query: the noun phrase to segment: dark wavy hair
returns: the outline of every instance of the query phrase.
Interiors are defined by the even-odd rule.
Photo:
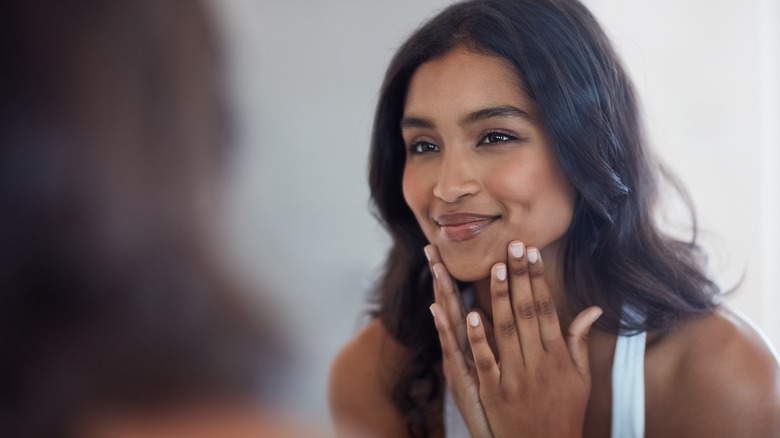
[[[536,106],[560,166],[576,191],[574,216],[563,242],[565,291],[573,313],[595,304],[605,309],[596,326],[608,332],[666,330],[682,320],[714,310],[721,291],[705,273],[705,257],[696,242],[696,226],[691,203],[683,190],[653,157],[646,145],[635,91],[612,46],[592,14],[577,0],[474,0],[451,5],[419,28],[397,51],[387,71],[378,101],[371,146],[369,183],[376,212],[394,240],[376,295],[376,313],[391,335],[408,348],[408,359],[394,388],[393,399],[406,418],[411,435],[426,435],[439,424],[432,423],[430,412],[441,405],[442,383],[435,370],[442,357],[436,331],[427,307],[433,302],[432,281],[422,249],[428,242],[401,194],[405,155],[400,128],[408,85],[417,67],[461,46],[477,53],[500,57],[515,69],[519,85]],[[661,178],[677,188],[693,217],[693,237],[686,242],[664,234],[656,223],[656,206]],[[623,313],[627,307],[636,312]]]

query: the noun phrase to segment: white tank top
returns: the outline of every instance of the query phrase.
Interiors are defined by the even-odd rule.
[[[612,395],[611,438],[643,438],[645,426],[644,361],[646,338],[646,332],[630,336],[618,335],[616,343],[613,363],[612,378]],[[444,404],[444,417],[445,437],[450,438],[470,438],[468,430],[462,417],[449,391],[445,387]]]

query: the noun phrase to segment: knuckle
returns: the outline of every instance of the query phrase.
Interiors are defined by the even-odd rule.
[[[561,355],[562,356],[558,356],[554,363],[554,369],[558,370],[560,372],[564,372],[568,370],[572,362],[573,361],[569,358]]]
[[[531,302],[520,303],[519,312],[520,316],[524,319],[531,319],[535,318],[536,314],[536,308],[535,303]]]
[[[536,279],[543,278],[544,276],[544,270],[539,266],[538,266],[533,269],[529,269],[528,273],[531,279]]]
[[[475,366],[479,369],[483,371],[486,371],[491,369],[494,364],[493,360],[491,358],[487,357],[478,357],[480,358],[475,358]]]
[[[518,392],[517,388],[513,385],[505,385],[500,388],[499,396],[502,401],[506,403],[511,402],[517,398]]]
[[[547,367],[540,367],[535,370],[535,378],[537,382],[541,385],[546,385],[549,380],[549,372]]]
[[[451,285],[447,285],[447,286],[441,288],[440,291],[441,291],[443,295],[450,297],[455,295],[455,291],[453,287]]]
[[[536,301],[537,312],[544,317],[552,316],[555,312],[555,306],[552,297],[548,296],[543,298]]]
[[[509,292],[508,288],[503,287],[501,288],[497,288],[494,290],[494,294],[496,298],[500,298],[501,299],[510,297],[509,296]]]
[[[523,264],[519,265],[512,268],[512,272],[514,276],[524,276],[528,274],[529,272],[527,265]]]
[[[481,344],[486,341],[485,337],[481,334],[477,333],[472,333],[469,337],[471,344],[478,345],[476,344]]]
[[[503,336],[507,338],[511,338],[515,335],[517,331],[516,324],[512,321],[507,321],[498,324],[499,332]]]

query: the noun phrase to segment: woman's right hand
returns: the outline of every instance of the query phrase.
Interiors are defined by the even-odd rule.
[[[445,381],[473,438],[487,438],[493,436],[480,400],[479,384],[469,343],[466,322],[466,308],[461,295],[441,260],[436,247],[428,244],[425,248],[425,253],[429,261],[429,266],[433,275],[435,303],[431,306],[442,349],[442,364]]]

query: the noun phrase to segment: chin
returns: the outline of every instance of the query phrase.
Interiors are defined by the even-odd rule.
[[[441,253],[442,260],[451,276],[455,279],[462,282],[474,282],[489,278],[492,266],[499,260],[494,260],[486,255],[483,257],[467,256],[462,253],[458,254],[450,254],[446,253]]]

